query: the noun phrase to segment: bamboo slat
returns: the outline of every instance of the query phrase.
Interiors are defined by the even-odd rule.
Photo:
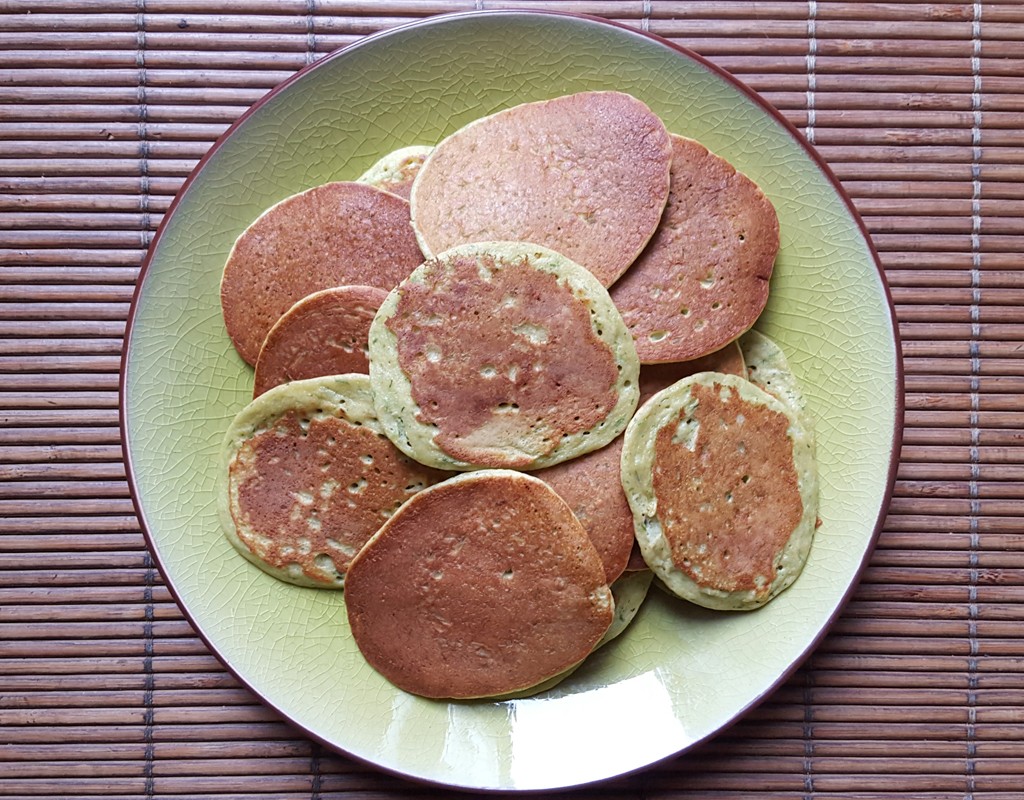
[[[161,581],[131,508],[117,426],[117,373],[128,307],[146,248],[181,184],[208,148],[245,109],[297,70],[364,35],[443,11],[527,6],[602,15],[695,49],[748,82],[812,139],[860,211],[881,258],[896,307],[906,377],[904,442],[892,499],[871,562],[833,629],[805,664],[758,708],[711,742],[641,774],[570,793],[579,798],[768,798],[1017,800],[1024,778],[1021,737],[1024,649],[1018,634],[1024,611],[1024,319],[1020,253],[1024,244],[1024,90],[1024,7],[1018,2],[940,3],[757,2],[413,0],[232,0],[216,6],[194,0],[9,0],[0,24],[0,797],[394,798],[446,794],[386,776],[310,742],[253,697],[209,654]]]

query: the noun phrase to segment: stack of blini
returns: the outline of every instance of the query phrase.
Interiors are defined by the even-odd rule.
[[[671,133],[646,104],[619,92],[589,92],[516,106],[471,123],[434,146],[405,148],[385,157],[357,180],[326,183],[277,203],[241,234],[225,266],[221,296],[226,328],[240,356],[255,367],[254,400],[238,413],[225,438],[219,503],[226,535],[242,554],[278,579],[310,587],[342,589],[352,635],[369,664],[402,690],[437,698],[509,697],[551,687],[629,624],[653,581],[674,595],[713,609],[736,610],[760,607],[793,582],[807,557],[818,512],[813,434],[799,387],[780,349],[752,328],[765,306],[780,234],[774,208],[759,187],[697,142]]]

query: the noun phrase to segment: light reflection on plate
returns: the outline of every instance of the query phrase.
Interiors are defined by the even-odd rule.
[[[186,184],[157,234],[131,311],[122,378],[122,421],[131,488],[149,542],[171,591],[212,651],[252,690],[298,726],[328,745],[396,773],[432,782],[478,789],[546,789],[591,782],[645,767],[713,735],[778,685],[823,634],[858,576],[873,543],[892,488],[902,417],[902,380],[891,303],[866,235],[834,181],[788,125],[740,85],[695,57],[646,34],[588,18],[525,12],[489,12],[435,18],[369,38],[309,68],[264,99],[222,138]],[[445,703],[404,696],[367,666],[349,638],[341,595],[280,584],[240,558],[219,531],[211,491],[221,436],[251,393],[252,372],[234,353],[220,319],[218,284],[223,262],[237,234],[267,206],[310,185],[358,176],[381,154],[411,143],[432,143],[468,121],[508,105],[591,89],[631,91],[659,113],[672,131],[698,139],[760,183],[779,211],[782,241],[768,307],[758,325],[785,348],[817,423],[822,523],[805,572],[791,589],[756,613],[712,613],[653,592],[633,626],[566,681],[542,697],[508,702]]]

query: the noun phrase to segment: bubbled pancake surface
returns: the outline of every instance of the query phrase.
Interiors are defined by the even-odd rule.
[[[406,199],[409,198],[413,182],[427,156],[432,151],[432,146],[422,145],[414,145],[401,148],[385,155],[364,172],[357,180],[383,190],[388,191]]]
[[[410,225],[408,202],[395,195],[358,182],[335,182],[318,186],[279,202],[265,212],[240,235],[227,259],[221,283],[221,304],[227,331],[242,359],[254,365],[266,335],[277,320],[298,300],[316,291],[340,285],[367,285],[390,290],[423,260]]]
[[[635,517],[636,535],[647,564],[672,592],[698,604],[721,609],[745,609],[762,605],[791,583],[799,573],[809,550],[816,512],[816,484],[810,439],[783,404],[741,377],[705,372],[680,381],[652,398],[640,409],[626,433],[621,476]]]
[[[256,365],[254,381],[254,397],[279,384],[313,377],[351,373],[368,374],[368,338],[370,325],[377,310],[388,294],[382,289],[366,286],[343,286],[316,292],[299,301],[286,312],[269,331],[261,349]]]
[[[775,208],[754,182],[694,140],[672,134],[672,187],[662,220],[652,240],[627,273],[611,288],[611,293],[635,339],[640,361],[650,363],[690,360],[716,350],[751,327],[764,308],[779,243],[779,227]]]
[[[309,379],[275,387],[250,403],[236,416],[225,437],[220,497],[222,525],[230,541],[248,558],[273,576],[296,584],[341,589],[350,560],[399,506],[417,491],[447,476],[417,463],[398,451],[381,432],[375,418],[368,378],[361,374]]]
[[[502,240],[528,241],[550,247],[587,268],[607,287],[628,268],[654,233],[668,197],[670,146],[665,125],[643,102],[620,92],[585,92],[544,101],[522,104],[470,123],[438,144],[419,172],[411,193],[412,220],[424,252],[430,255],[467,242]]]
[[[353,637],[369,664],[402,690],[429,697],[444,698],[488,697],[522,690],[557,675],[585,658],[612,624],[613,604],[598,554],[571,511],[552,490],[532,476],[506,470],[487,470],[457,476],[418,494],[398,511],[362,550],[350,567],[346,589],[346,606]]]
[[[404,452],[433,467],[460,469],[479,467],[530,469],[547,466],[603,446],[623,430],[636,405],[638,365],[631,339],[605,290],[588,271],[551,250],[523,242],[464,244],[426,262],[392,292],[378,312],[370,331],[371,378],[380,417],[387,433]]]

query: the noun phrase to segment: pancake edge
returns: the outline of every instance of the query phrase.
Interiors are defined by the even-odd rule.
[[[299,569],[281,569],[268,564],[248,548],[239,535],[231,509],[233,498],[230,490],[229,469],[241,445],[255,435],[266,429],[278,418],[289,411],[310,408],[323,408],[325,414],[359,424],[379,433],[383,432],[376,418],[368,376],[353,373],[306,379],[276,386],[251,401],[234,417],[223,438],[216,491],[217,511],[223,533],[238,552],[269,575],[287,583],[308,588],[339,590],[344,588],[344,575],[334,582],[326,583],[309,578]]]
[[[634,518],[634,531],[644,559],[658,580],[675,596],[707,608],[725,611],[744,611],[761,607],[791,585],[799,575],[809,555],[817,522],[818,500],[818,481],[813,438],[790,408],[743,377],[714,372],[701,372],[683,379],[652,396],[636,414],[627,427],[622,456],[622,481]],[[703,587],[684,574],[675,565],[657,513],[657,504],[653,488],[654,442],[659,430],[666,424],[673,424],[691,396],[688,390],[695,382],[707,386],[721,384],[735,389],[742,400],[767,406],[788,418],[787,436],[792,444],[793,464],[797,474],[797,485],[802,504],[801,517],[775,559],[777,573],[769,591],[763,598],[757,598],[753,590],[727,591]]]
[[[632,337],[604,287],[588,270],[559,253],[543,246],[521,242],[481,242],[456,246],[425,262],[389,293],[373,320],[369,333],[370,380],[378,416],[385,433],[402,452],[425,465],[441,469],[464,471],[493,468],[456,459],[437,447],[433,441],[437,428],[415,418],[419,409],[413,398],[411,382],[398,364],[397,337],[386,327],[387,320],[394,315],[404,285],[409,281],[422,282],[430,264],[452,255],[493,255],[503,258],[528,258],[532,268],[552,274],[591,307],[590,322],[594,334],[608,345],[618,367],[615,388],[618,400],[601,425],[587,431],[566,435],[551,453],[539,457],[521,469],[527,471],[554,465],[604,446],[624,431],[639,402],[639,364]]]

